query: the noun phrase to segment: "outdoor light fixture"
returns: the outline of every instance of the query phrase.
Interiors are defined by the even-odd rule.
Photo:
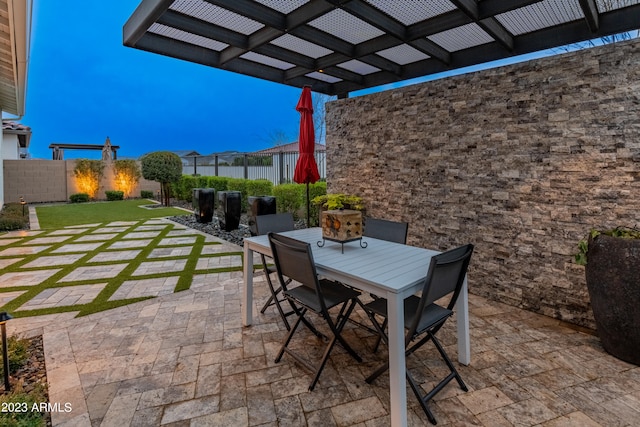
[[[0,325],[2,337],[3,364],[4,370],[4,383],[5,393],[8,393],[10,390],[9,375],[9,368],[8,351],[6,331],[6,322],[13,317],[6,312],[0,312]]]
[[[25,216],[25,205],[28,203],[23,199],[25,198],[21,196],[20,199],[20,203],[22,206],[22,215]]]

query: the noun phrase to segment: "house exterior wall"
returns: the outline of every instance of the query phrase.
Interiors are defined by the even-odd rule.
[[[640,39],[626,42],[584,50],[329,103],[327,107],[327,171],[329,192],[347,192],[365,197],[368,216],[409,221],[409,244],[444,250],[470,242],[476,245],[469,273],[469,292],[590,328],[595,328],[582,267],[573,262],[577,242],[592,228],[640,225]]]
[[[75,160],[3,160],[4,171],[3,175],[5,198],[7,202],[18,201],[21,196],[29,203],[58,202],[69,201],[70,195],[79,192],[74,177]],[[102,200],[106,199],[105,191],[116,189],[113,182],[111,169],[107,166],[104,171],[104,175],[97,198]],[[132,197],[139,197],[142,190],[151,191],[155,194],[161,188],[159,183],[141,178],[137,187],[132,193]]]
[[[3,134],[2,145],[2,154],[1,152],[2,159],[9,160],[13,160],[20,159],[20,147],[17,135],[13,134]]]

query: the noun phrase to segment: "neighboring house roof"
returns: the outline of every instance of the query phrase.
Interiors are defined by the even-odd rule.
[[[292,143],[280,145],[266,149],[254,152],[253,154],[274,154],[283,152],[288,153],[295,152],[299,152],[299,142],[292,142]],[[326,151],[326,146],[323,144],[315,143],[315,151]]]
[[[0,105],[3,111],[18,116],[24,115],[26,102],[25,97],[32,22],[32,10],[33,0],[0,0],[0,42]]]
[[[173,152],[179,156],[182,157],[188,157],[201,156],[201,154],[196,151],[188,150],[174,150],[176,151],[171,151]]]
[[[32,132],[30,127],[11,121],[6,122],[2,123],[3,134],[12,134],[17,135],[18,141],[21,148],[28,148]]]

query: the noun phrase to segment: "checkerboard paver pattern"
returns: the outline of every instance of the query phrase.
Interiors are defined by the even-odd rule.
[[[242,267],[241,248],[167,220],[154,219],[143,221],[123,221],[68,227],[63,229],[13,232],[0,235],[0,310],[24,316],[42,315],[63,306],[65,311],[78,305],[78,312],[89,311],[108,301],[126,302],[173,293],[178,289],[188,289],[194,277],[204,274],[211,275],[211,280],[216,280],[221,273],[226,278],[229,271],[239,271]],[[191,257],[197,257],[196,261],[188,262]]]

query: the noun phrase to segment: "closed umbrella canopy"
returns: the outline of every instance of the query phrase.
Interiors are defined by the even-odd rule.
[[[313,109],[311,91],[310,86],[305,86],[297,105],[296,109],[301,115],[299,135],[299,157],[296,166],[293,179],[297,183],[306,183],[304,184],[314,183],[320,179],[319,173],[314,154],[315,150],[315,139],[313,117]]]
[[[310,205],[309,184],[314,183],[320,179],[317,165],[314,154],[315,150],[315,139],[313,117],[313,109],[311,91],[310,86],[304,86],[301,96],[295,109],[301,114],[299,137],[299,155],[294,174],[294,181],[297,183],[306,183],[307,225],[308,228],[310,221]]]

